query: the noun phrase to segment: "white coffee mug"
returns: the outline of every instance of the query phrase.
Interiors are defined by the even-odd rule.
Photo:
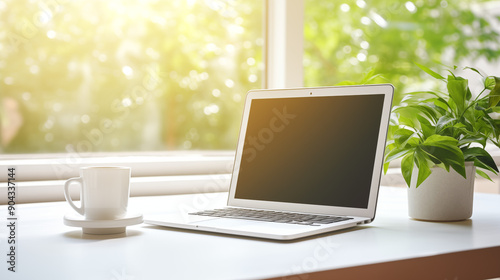
[[[72,178],[65,182],[64,193],[66,199],[72,208],[88,220],[112,220],[121,218],[125,216],[127,212],[128,201],[130,190],[130,179],[131,169],[128,167],[84,167],[80,169],[80,177]],[[74,183],[81,185],[80,200],[81,207],[77,207],[73,202],[69,193],[69,186]]]

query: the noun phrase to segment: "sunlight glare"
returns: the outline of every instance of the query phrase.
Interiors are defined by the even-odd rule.
[[[383,28],[386,28],[388,25],[387,21],[380,15],[378,13],[371,11],[370,14],[371,17],[374,22],[378,25]]]
[[[51,39],[54,39],[56,36],[57,35],[55,31],[54,30],[50,30],[48,31],[47,32],[47,37]]]
[[[361,8],[365,8],[366,6],[366,2],[362,0],[357,0],[359,1],[356,1],[357,6]]]
[[[348,12],[350,10],[350,6],[348,4],[344,3],[345,4],[341,4],[340,7],[341,11],[346,12]]]
[[[212,95],[215,97],[220,97],[221,93],[222,92],[218,89],[213,89],[212,91]]]
[[[406,2],[405,5],[406,9],[412,13],[415,13],[416,11],[416,7],[414,3],[410,1]]]
[[[133,70],[130,66],[123,66],[122,68],[122,72],[128,77],[132,76],[134,71]]]
[[[230,79],[226,79],[225,81],[225,85],[229,88],[233,88],[234,86],[234,81]]]

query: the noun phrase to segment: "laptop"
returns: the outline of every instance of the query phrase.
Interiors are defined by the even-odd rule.
[[[226,208],[186,213],[167,213],[145,218],[145,223],[168,227],[280,240],[290,240],[366,224],[374,220],[393,95],[393,86],[389,84],[308,88],[256,90],[247,93]]]

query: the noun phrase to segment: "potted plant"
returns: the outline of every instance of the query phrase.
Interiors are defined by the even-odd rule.
[[[428,68],[417,63],[418,67],[433,77],[443,82],[446,86],[444,91],[423,91],[407,93],[400,105],[393,108],[391,120],[390,141],[387,142],[384,170],[386,172],[391,161],[401,158],[401,171],[408,188],[409,216],[416,219],[438,221],[454,221],[468,219],[472,214],[473,187],[475,174],[491,180],[486,171],[498,174],[497,166],[491,156],[485,149],[486,143],[490,142],[499,147],[500,121],[489,116],[498,110],[496,106],[500,100],[500,77],[484,76],[476,69],[468,67],[464,69],[476,72],[481,77],[483,86],[480,92],[472,93],[467,80],[456,75],[450,69],[447,78]]]

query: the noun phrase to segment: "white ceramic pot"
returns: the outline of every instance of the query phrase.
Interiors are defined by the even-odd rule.
[[[472,216],[473,199],[475,175],[475,166],[470,162],[466,162],[466,180],[450,167],[450,172],[438,167],[434,167],[430,176],[417,188],[415,188],[417,180],[417,168],[413,169],[411,185],[408,189],[408,196],[409,216],[415,219],[433,221],[456,221],[468,219]]]

